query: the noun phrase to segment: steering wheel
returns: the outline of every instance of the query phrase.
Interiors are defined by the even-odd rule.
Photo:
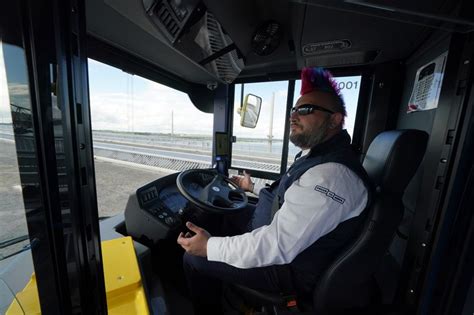
[[[184,171],[178,175],[176,182],[178,188],[181,194],[190,202],[200,208],[211,213],[222,214],[236,213],[244,209],[248,203],[248,199],[246,193],[228,178],[222,175],[213,169],[192,169]]]

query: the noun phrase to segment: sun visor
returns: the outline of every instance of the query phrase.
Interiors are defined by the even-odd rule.
[[[227,34],[212,13],[208,11],[202,2],[193,0],[188,1],[168,0],[143,0],[144,9],[148,17],[174,48],[213,74],[223,82],[230,83],[236,78],[244,67],[244,63],[235,44]]]

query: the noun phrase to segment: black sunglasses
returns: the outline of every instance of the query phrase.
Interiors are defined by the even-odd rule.
[[[310,104],[303,104],[298,107],[295,107],[291,108],[290,114],[294,114],[295,112],[299,115],[303,116],[308,115],[314,111],[317,110],[325,112],[332,114],[336,113],[335,112],[318,105]]]

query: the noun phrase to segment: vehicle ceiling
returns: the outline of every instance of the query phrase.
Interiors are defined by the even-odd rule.
[[[407,58],[435,32],[471,32],[474,23],[460,17],[457,12],[460,1],[434,0],[351,1],[317,0],[295,0],[291,1],[277,0],[188,0],[86,0],[87,31],[91,36],[142,59],[189,82],[204,84],[212,82],[229,82],[233,79],[224,79],[198,63],[200,57],[195,55],[195,41],[196,33],[183,27],[183,36],[173,43],[151,19],[145,8],[164,2],[178,6],[194,6],[212,13],[226,34],[238,48],[242,63],[236,77],[241,80],[252,77],[296,71],[307,65],[332,67],[371,64]],[[281,29],[281,37],[277,49],[266,56],[257,56],[250,43],[258,27],[268,20],[279,22]]]

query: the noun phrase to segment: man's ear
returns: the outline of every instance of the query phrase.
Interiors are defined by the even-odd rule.
[[[343,115],[340,113],[335,113],[331,115],[330,122],[330,128],[334,129],[335,128],[340,126],[342,128]]]

